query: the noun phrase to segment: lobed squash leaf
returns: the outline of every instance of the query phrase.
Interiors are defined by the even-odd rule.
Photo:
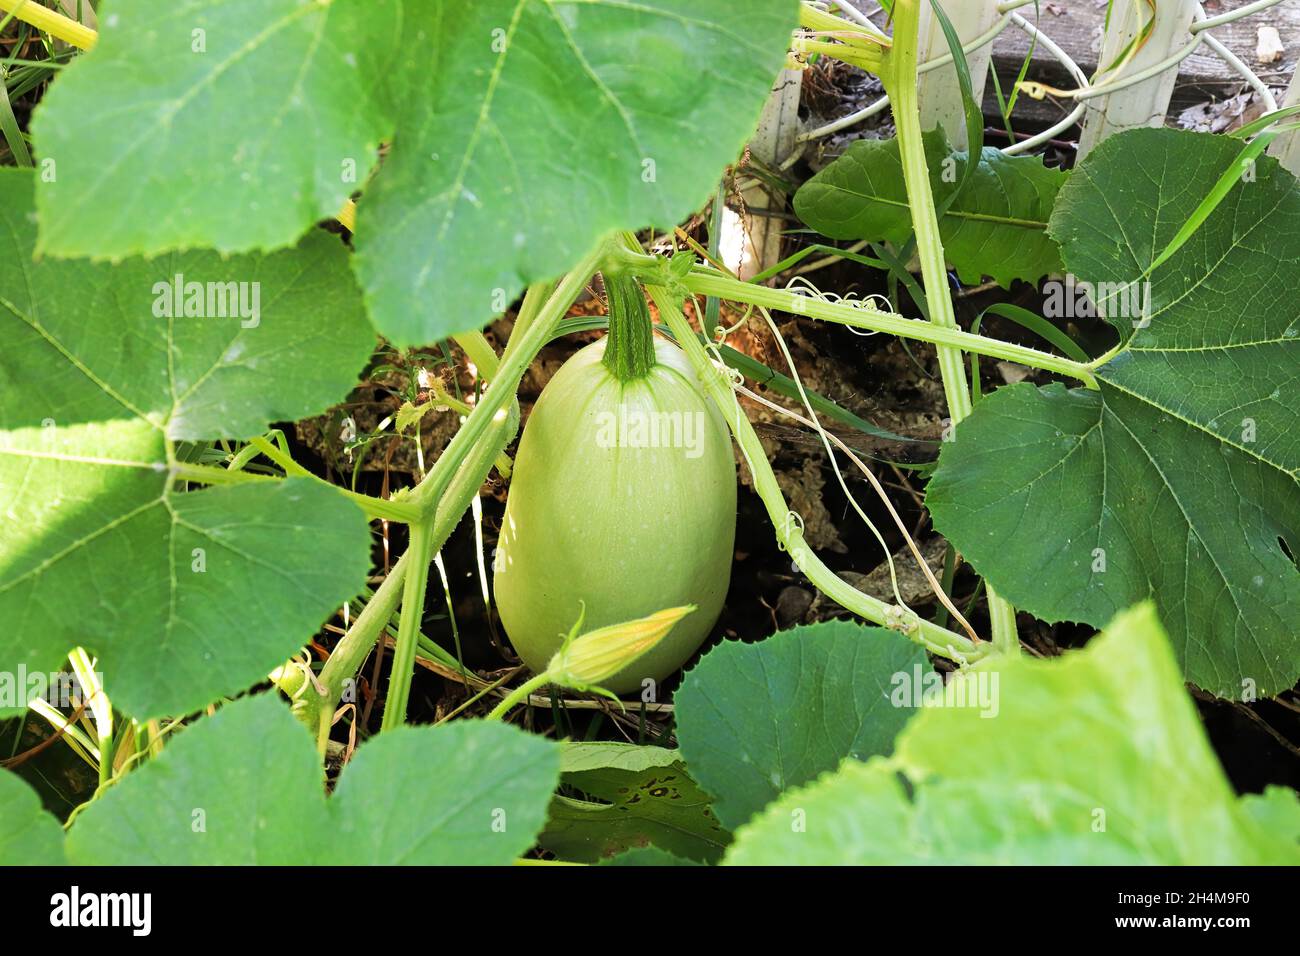
[[[0,434],[0,619],[0,670],[57,671],[70,649],[82,645],[96,655],[113,705],[138,718],[187,713],[253,684],[295,652],[325,617],[360,590],[369,566],[368,524],[359,508],[319,483],[304,478],[180,492],[171,472],[181,440],[250,437],[275,420],[293,420],[322,410],[346,395],[375,343],[337,239],[315,232],[295,248],[264,256],[220,257],[204,251],[110,265],[32,257],[35,235],[30,170],[0,169]],[[177,275],[189,282],[245,284],[247,311],[220,317],[161,316],[160,297],[173,301]]]
[[[1151,267],[1242,147],[1231,138],[1169,130],[1138,130],[1110,137],[1088,156],[1061,193],[1050,224],[1070,272],[1091,284],[1124,340],[1120,352],[1098,370],[1099,391],[1015,384],[985,398],[944,447],[927,498],[935,523],[982,575],[1015,605],[1051,622],[1071,619],[1099,626],[1118,610],[1147,597],[1153,599],[1173,640],[1184,678],[1219,696],[1250,699],[1291,688],[1300,674],[1300,647],[1294,624],[1300,614],[1300,481],[1300,308],[1293,291],[1300,268],[1300,184],[1271,158],[1260,158],[1249,180],[1238,183],[1189,241],[1159,266]]]
[[[723,166],[737,157],[782,63],[797,16],[796,0],[748,0],[741,16],[732,0],[409,0],[310,2],[303,0],[116,0],[104,10],[100,45],[62,71],[37,113],[33,133],[45,171],[40,188],[42,252],[115,258],[203,246],[231,252],[288,247],[316,220],[337,214],[344,200],[360,189],[355,262],[376,327],[398,345],[428,343],[487,323],[529,282],[557,276],[611,230],[650,225],[668,229],[704,201]],[[377,162],[380,140],[392,143],[382,166]]]
[[[911,697],[895,707],[895,692],[902,680],[913,685],[932,673],[923,650],[883,628],[867,628],[850,621],[838,620],[782,631],[757,644],[726,642],[710,650],[686,676],[675,697],[679,744],[691,773],[714,798],[714,813],[730,829],[740,825],[787,789],[803,785],[848,757],[862,759],[888,751],[893,739],[914,710]]]
[[[384,865],[508,864],[530,847],[544,820],[546,806],[558,776],[558,749],[551,743],[507,725],[465,720],[438,727],[401,727],[363,745],[328,800],[312,740],[276,695],[266,694],[237,701],[180,732],[159,756],[100,796],[80,814],[67,839],[67,854],[72,863],[95,865]]]

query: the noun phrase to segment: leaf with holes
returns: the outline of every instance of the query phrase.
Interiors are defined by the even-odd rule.
[[[1047,168],[1039,157],[1008,156],[993,148],[985,148],[968,182],[962,187],[969,153],[953,151],[941,129],[923,134],[935,203],[942,209],[949,204],[939,223],[945,253],[965,283],[976,284],[986,275],[1008,288],[1015,278],[1033,282],[1060,269],[1060,254],[1046,227],[1057,193],[1069,176],[1063,171]],[[796,194],[795,209],[804,222],[830,238],[904,243],[912,234],[912,221],[897,139],[855,141],[845,153],[809,180]]]
[[[33,257],[32,181],[29,171],[0,170],[0,465],[5,533],[0,541],[0,670],[50,671],[79,644],[97,654],[113,704],[138,718],[188,712],[253,684],[294,652],[329,613],[360,590],[369,564],[367,523],[360,509],[322,484],[308,479],[270,480],[182,493],[172,477],[178,441],[256,435],[271,421],[292,420],[319,411],[346,395],[374,343],[338,239],[318,232],[296,248],[264,257],[219,258],[215,253],[190,253],[111,265]]]
[[[1294,843],[1295,794],[1274,797],[1275,804],[1264,814],[1237,797],[1213,754],[1154,611],[1149,604],[1123,613],[1085,649],[1049,661],[1020,658],[984,663],[956,680],[987,685],[999,703],[995,720],[970,706],[926,706],[899,735],[892,759],[876,758],[865,764],[853,760],[804,789],[789,792],[738,832],[725,862],[742,865],[929,864],[952,865],[1239,865],[1300,863],[1300,851]]]
[[[545,819],[546,806],[559,774],[555,745],[506,725],[469,720],[446,726],[396,729],[364,745],[343,772],[334,797],[326,798],[313,741],[280,700],[268,694],[237,701],[183,731],[160,755],[94,801],[80,814],[67,839],[68,857],[78,865],[383,865],[507,864],[528,849]]]
[[[657,747],[607,742],[568,742],[562,748],[562,782],[572,789],[571,794],[556,796],[550,809],[548,823],[538,842],[565,860],[596,863],[635,849],[652,848],[668,856],[699,862],[717,862],[730,837],[711,811],[709,799],[689,776],[678,752]]]
[[[161,7],[152,0],[118,0],[106,18],[100,46],[63,72],[40,109],[34,127],[38,152],[50,171],[40,187],[41,250],[53,254],[116,257],[200,246],[235,252],[288,246],[314,221],[336,213],[349,194],[364,187],[357,215],[356,263],[377,328],[398,344],[425,343],[484,324],[530,282],[557,276],[611,230],[649,225],[669,229],[706,199],[721,169],[739,154],[783,60],[797,16],[796,0],[749,0],[740,16],[732,0],[513,0],[302,3],[297,0],[195,0]],[[368,184],[380,139],[391,139],[391,152]]]
[[[906,688],[924,693],[927,677],[934,677],[923,650],[885,629],[864,627],[849,621],[834,621],[783,631],[755,645],[729,641],[709,651],[686,676],[675,698],[679,743],[691,773],[715,799],[714,812],[725,825],[735,828],[789,788],[801,786],[849,757],[860,759],[887,752],[895,736],[913,712],[916,698]]]
[[[1236,139],[1167,130],[1141,130],[1111,137],[1090,154],[1061,193],[1051,224],[1069,270],[1090,287],[1124,339],[1119,352],[1098,370],[1099,391],[1014,385],[987,397],[943,449],[927,498],[936,525],[1005,598],[1048,621],[1072,620],[1100,625],[1119,609],[1150,595],[1170,633],[1186,679],[1221,696],[1239,698],[1284,691],[1300,676],[1300,651],[1294,623],[1300,616],[1300,576],[1292,557],[1300,548],[1300,312],[1293,290],[1300,263],[1300,183],[1270,158],[1259,159],[1253,180],[1238,183],[1189,241],[1159,266],[1149,269],[1242,148]]]

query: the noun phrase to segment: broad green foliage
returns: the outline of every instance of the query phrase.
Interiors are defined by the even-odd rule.
[[[737,827],[789,788],[803,785],[848,757],[861,759],[888,752],[896,734],[914,712],[913,706],[893,706],[894,690],[931,673],[924,651],[885,629],[864,627],[848,621],[833,621],[781,632],[756,645],[729,641],[709,651],[687,675],[675,697],[679,744],[690,769],[703,788],[715,796],[714,811],[727,827]]]
[[[42,250],[113,257],[198,246],[237,251],[285,246],[360,188],[356,264],[376,326],[397,344],[426,343],[483,324],[529,282],[558,275],[611,229],[651,224],[668,229],[705,199],[721,167],[734,159],[753,127],[796,23],[796,0],[749,0],[741,11],[729,0],[509,0],[304,3],[297,0],[167,3],[160,0],[116,0],[103,15],[104,41],[56,82],[34,125],[37,153],[55,161],[55,179],[41,186]],[[379,139],[391,139],[392,151],[369,183]],[[196,30],[204,30],[205,53],[192,53]]]
[[[557,783],[559,758],[554,744],[505,724],[463,720],[436,727],[404,727],[388,731],[366,744],[347,768],[329,805],[331,845],[324,849],[325,861],[336,865],[505,865],[528,850],[545,822],[547,804]]]
[[[527,849],[543,823],[546,803],[559,775],[555,745],[505,725],[463,721],[445,727],[401,728],[363,745],[329,800],[311,739],[275,696],[263,695],[237,702],[184,730],[159,756],[102,795],[82,812],[66,840],[69,859],[81,864],[361,865],[373,863],[423,865],[455,863],[506,864]]]
[[[998,680],[999,714],[990,720],[971,707],[926,707],[898,737],[894,758],[851,762],[805,789],[789,792],[738,833],[725,862],[737,864],[1184,864],[1300,863],[1292,832],[1272,832],[1232,790],[1210,748],[1153,609],[1146,604],[1121,615],[1085,649],[1046,662],[1024,658],[976,667],[963,680]],[[1275,800],[1297,803],[1294,794]]]
[[[335,238],[315,233],[293,251],[223,260],[206,251],[102,266],[74,260],[33,259],[32,179],[26,171],[0,170],[0,453],[4,530],[0,543],[0,670],[50,671],[78,644],[97,654],[113,704],[138,717],[187,712],[252,684],[294,652],[325,616],[360,589],[368,566],[368,532],[362,511],[330,490],[305,478],[178,493],[170,474],[177,440],[253,436],[273,421],[312,415],[346,394],[374,344],[340,244]],[[247,283],[248,317],[159,317],[155,283],[172,283],[178,274],[187,282]]]
[[[57,820],[43,809],[39,798],[33,789],[15,774],[0,769],[0,866],[51,865],[63,865],[63,835]]]
[[[71,862],[92,865],[282,865],[305,862],[317,852],[328,821],[320,763],[308,735],[274,694],[263,694],[222,707],[214,716],[199,720],[168,739],[164,751],[98,797],[80,814],[66,841]]]
[[[1046,168],[1040,157],[1010,157],[993,148],[985,148],[967,183],[962,186],[969,161],[967,152],[953,152],[942,129],[923,134],[935,205],[942,211],[940,229],[946,255],[965,283],[976,284],[988,275],[1006,288],[1016,279],[1034,281],[1061,268],[1055,242],[1047,235],[1047,221],[1059,189],[1068,177],[1063,171]],[[897,140],[856,140],[845,153],[807,182],[796,195],[795,208],[802,220],[829,238],[903,243],[912,235],[912,220]]]
[[[1128,342],[1097,374],[1101,391],[1020,385],[1004,388],[982,402],[943,450],[927,498],[937,526],[1007,599],[1048,621],[1072,620],[1101,625],[1118,609],[1152,596],[1172,637],[1186,679],[1225,698],[1275,694],[1292,685],[1300,671],[1295,622],[1300,615],[1300,574],[1280,542],[1300,549],[1300,311],[1295,302],[1295,278],[1300,272],[1300,185],[1273,160],[1259,159],[1253,180],[1238,184],[1186,245],[1151,273],[1146,313],[1120,309],[1130,296],[1099,288],[1101,304]],[[1142,276],[1242,148],[1235,139],[1165,130],[1144,130],[1111,137],[1087,158],[1061,193],[1051,224],[1068,269],[1085,282],[1127,285]]]
[[[549,810],[549,821],[538,842],[564,860],[595,863],[627,851],[652,845],[658,852],[692,861],[717,862],[730,837],[711,812],[708,800],[688,775],[678,752],[657,747],[608,742],[564,743],[561,753],[562,783],[591,799],[560,795],[555,798]]]
[[[32,123],[38,158],[45,174],[39,192],[40,250],[48,254],[115,258],[199,247],[236,252],[291,246],[313,222],[334,215],[376,164],[380,139],[392,134],[392,109],[386,91],[387,58],[402,41],[404,4],[396,0],[305,2],[298,0],[110,0],[100,8],[101,37],[94,52],[75,59],[43,99]]]

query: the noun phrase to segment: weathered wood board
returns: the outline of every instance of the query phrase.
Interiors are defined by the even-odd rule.
[[[1255,71],[1281,101],[1300,58],[1300,0],[1285,0],[1273,7],[1212,29],[1213,35]],[[1018,13],[1048,35],[1090,77],[1096,69],[1107,0],[1041,0],[1037,13],[1032,4],[1019,8]],[[1179,65],[1179,77],[1169,108],[1173,117],[1192,105],[1229,98],[1245,89],[1243,78],[1204,43]],[[1032,44],[1027,33],[1011,24],[993,42],[993,63],[1005,94],[1010,89]],[[1012,123],[1019,129],[1041,129],[1064,117],[1074,105],[1069,101],[1035,100],[1022,96],[1016,106]],[[1028,77],[1065,90],[1075,87],[1075,81],[1054,56],[1040,45],[1035,49]],[[1280,60],[1263,66],[1255,60],[1259,26],[1276,27],[1286,52]],[[1211,18],[1247,5],[1250,0],[1204,0],[1205,13]],[[1002,125],[992,82],[985,89],[984,112],[996,127]],[[858,8],[883,24],[879,4],[870,0],[854,0]],[[991,3],[995,0],[948,0],[948,4]],[[1062,135],[1069,140],[1077,135],[1077,129]],[[1137,0],[1113,0],[1117,3],[1141,2]]]
[[[1251,68],[1281,98],[1300,58],[1300,0],[1285,0],[1274,7],[1212,29],[1213,35]],[[1097,56],[1106,8],[1106,0],[1044,0],[1038,15],[1038,27],[1051,38],[1090,76],[1097,67]],[[1205,44],[1182,61],[1169,112],[1174,116],[1188,107],[1211,100],[1221,100],[1242,91],[1245,86],[1242,77]],[[1014,80],[1031,45],[1028,35],[1012,25],[995,39],[993,61],[1005,92]],[[1042,47],[1035,50],[1029,77],[1067,89],[1074,85],[1067,71]],[[1015,117],[1029,126],[1041,126],[1061,118],[1068,110],[1050,101],[1035,102],[1022,97],[1016,108]],[[1265,66],[1256,62],[1257,31],[1260,26],[1274,26],[1278,31],[1286,51],[1281,59]],[[1246,5],[1247,0],[1206,0],[1206,14],[1212,17]],[[996,99],[989,83],[984,106],[986,115],[998,116]],[[1030,23],[1035,20],[1033,5],[1019,11]]]

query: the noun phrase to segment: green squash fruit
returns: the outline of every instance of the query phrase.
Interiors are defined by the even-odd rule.
[[[537,673],[544,670],[585,607],[583,631],[639,618],[669,607],[693,604],[699,609],[685,618],[660,643],[605,684],[615,694],[641,690],[646,678],[659,682],[681,666],[701,645],[717,620],[728,589],[736,523],[736,470],[727,424],[702,392],[683,352],[663,339],[654,339],[654,364],[645,375],[623,383],[602,363],[608,337],[577,352],[544,388],[529,418],[519,446],[494,568],[495,597],[505,631],[522,660]]]

